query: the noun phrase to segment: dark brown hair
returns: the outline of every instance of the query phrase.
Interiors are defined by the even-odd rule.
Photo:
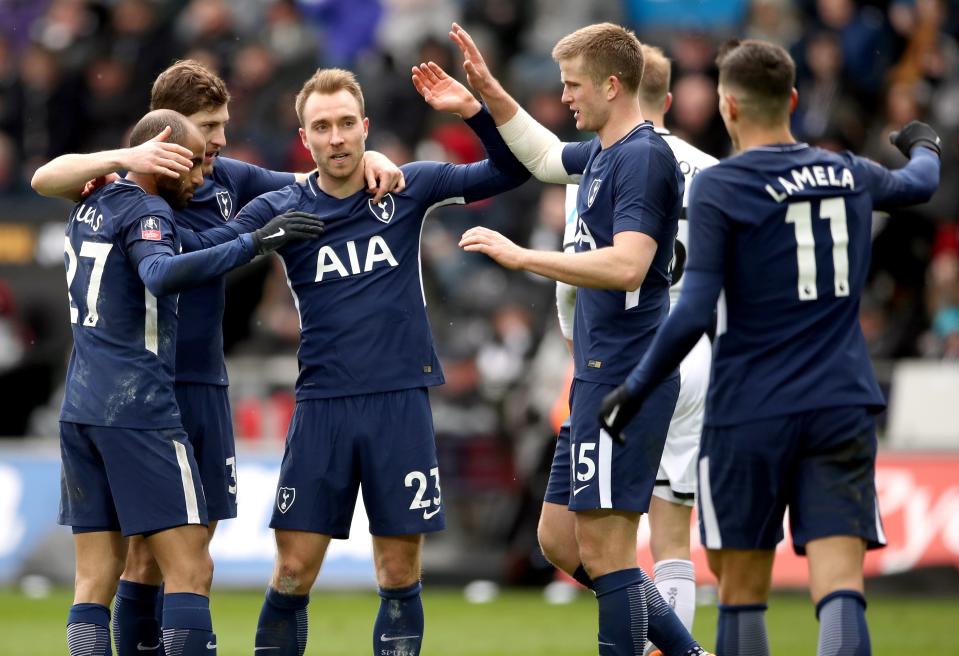
[[[789,54],[781,46],[758,40],[731,40],[722,46],[716,61],[719,69],[719,85],[725,90],[736,94],[743,111],[752,119],[768,124],[777,122],[788,116],[791,93],[795,83],[795,65]]]
[[[192,60],[180,60],[169,67],[158,76],[152,87],[150,109],[171,109],[187,116],[203,110],[214,110],[227,103],[230,99],[225,83],[219,76],[198,61]]]
[[[644,62],[641,44],[633,32],[621,26],[610,23],[599,23],[582,28],[562,38],[553,49],[552,54],[553,59],[559,62],[581,57],[585,70],[595,84],[599,84],[610,76],[616,76],[627,91],[631,93],[636,93],[643,75]]]

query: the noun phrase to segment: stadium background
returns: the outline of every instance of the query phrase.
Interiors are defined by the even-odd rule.
[[[500,78],[537,119],[567,140],[580,139],[560,98],[558,68],[548,55],[557,38],[583,25],[605,19],[628,25],[672,57],[674,103],[666,124],[677,134],[717,157],[730,152],[716,104],[715,47],[729,36],[764,38],[786,46],[797,60],[800,103],[793,122],[796,137],[830,148],[850,148],[893,167],[904,161],[886,139],[889,131],[915,118],[932,123],[944,141],[942,185],[930,204],[876,220],[873,266],[860,317],[880,379],[891,400],[884,427],[878,486],[892,546],[869,560],[870,584],[897,617],[901,593],[947,595],[931,614],[946,618],[959,604],[959,412],[959,211],[959,3],[934,0],[855,2],[848,0],[237,0],[152,1],[0,0],[0,437],[0,587],[1,622],[25,599],[72,580],[69,532],[54,526],[58,490],[57,419],[70,337],[63,276],[62,229],[70,204],[41,198],[28,187],[34,168],[60,153],[116,148],[128,127],[146,110],[152,78],[176,58],[198,58],[222,73],[232,94],[226,155],[281,170],[308,170],[313,164],[297,138],[292,96],[317,65],[355,69],[364,88],[371,125],[369,145],[400,163],[420,158],[468,162],[483,156],[478,142],[459,120],[431,111],[409,83],[410,65],[430,59],[460,74],[459,57],[445,35],[454,19],[472,32]],[[423,233],[424,285],[447,384],[432,393],[450,530],[427,541],[426,582],[459,585],[478,578],[512,586],[542,586],[555,575],[536,551],[535,526],[569,374],[568,359],[555,318],[552,284],[532,276],[503,271],[481,256],[462,254],[455,243],[464,229],[482,222],[536,248],[559,249],[565,220],[562,189],[533,182],[488,202],[434,212]],[[232,586],[262,587],[273,551],[267,524],[282,442],[293,405],[297,317],[278,263],[267,258],[230,276],[225,334],[240,460],[240,519],[223,524],[214,544],[217,590]],[[366,587],[373,583],[361,510],[351,540],[332,551],[320,585]],[[783,551],[776,581],[783,588],[802,584],[804,564]],[[538,589],[521,612],[537,613]],[[63,604],[52,607],[53,625],[60,626]],[[708,586],[709,575],[699,553],[699,575]],[[456,609],[461,594],[439,597]],[[708,609],[697,626],[711,631]]]

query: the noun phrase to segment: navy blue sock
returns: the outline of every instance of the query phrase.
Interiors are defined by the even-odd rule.
[[[768,656],[770,652],[764,616],[768,605],[763,604],[733,605],[719,605],[716,656]]]
[[[575,580],[588,589],[593,589],[593,580],[587,572],[582,564],[580,564],[572,575]]]
[[[871,643],[865,617],[866,601],[860,592],[852,590],[837,590],[825,596],[816,606],[816,614],[820,623],[817,656],[869,656],[871,652]]]
[[[162,622],[163,602],[165,594],[165,587],[163,583],[161,583],[157,590],[155,605],[155,618],[158,626],[162,626]]]
[[[108,608],[100,604],[86,603],[72,605],[69,612],[67,622],[67,642],[70,656],[110,656],[110,634],[109,630],[110,612]]]
[[[162,656],[162,648],[160,642],[160,625],[156,616],[156,601],[159,587],[120,579],[117,590],[112,615],[112,631],[115,648],[118,656]]]
[[[598,643],[600,656],[642,656],[647,638],[647,604],[644,590],[642,572],[638,567],[611,572],[593,579],[593,589],[597,598],[599,609],[599,628]]]
[[[308,629],[307,616],[307,607],[310,595],[283,595],[271,587],[267,591],[258,622],[255,638],[255,647],[269,652],[269,656],[303,656],[306,646]]]
[[[670,654],[674,656],[698,656],[706,652],[691,635],[674,611],[662,596],[655,584],[641,569],[642,583],[647,605],[648,619],[648,639],[660,650],[665,654]]]
[[[374,625],[373,642],[373,653],[379,656],[419,656],[424,629],[424,616],[421,595],[422,583],[418,581],[412,585],[402,588],[389,589],[379,588],[381,603]]]
[[[165,656],[216,656],[216,638],[213,632],[208,597],[192,593],[166,593],[164,599],[162,629],[163,643]]]

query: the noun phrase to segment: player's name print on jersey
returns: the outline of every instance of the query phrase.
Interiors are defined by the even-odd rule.
[[[839,189],[845,189],[855,190],[855,183],[853,175],[848,168],[842,167],[814,165],[790,170],[788,176],[778,176],[776,182],[781,190],[777,190],[772,184],[766,184],[765,189],[777,202],[781,203],[794,194],[808,188],[831,187]]]
[[[365,243],[365,249],[362,241],[347,241],[345,245],[339,245],[335,247],[328,245],[323,245],[318,252],[316,277],[315,282],[321,282],[332,279],[340,279],[373,271],[375,265],[379,262],[384,262],[389,267],[398,267],[399,263],[383,236],[374,235]],[[360,252],[366,252],[361,265]],[[331,278],[330,273],[335,273],[338,275]],[[346,264],[350,265],[348,270]]]
[[[80,203],[74,212],[73,219],[76,222],[88,224],[95,233],[99,230],[103,221],[103,214],[95,207]]]

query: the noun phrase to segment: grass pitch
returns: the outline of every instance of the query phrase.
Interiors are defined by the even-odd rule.
[[[467,604],[460,590],[427,588],[424,597],[426,631],[423,653],[429,656],[579,656],[596,653],[596,605],[591,595],[581,594],[571,605],[546,605],[539,591],[508,591],[486,604]],[[873,652],[876,656],[910,654],[959,654],[954,632],[959,614],[959,597],[931,599],[872,595],[867,614],[872,636]],[[45,598],[30,599],[13,590],[0,590],[0,653],[4,656],[57,656],[66,654],[64,621],[71,599],[69,591],[56,590]],[[310,604],[310,636],[307,651],[308,655],[353,656],[371,653],[371,626],[379,604],[375,593],[314,592]],[[777,595],[772,599],[767,617],[772,652],[778,656],[807,656],[815,653],[818,628],[810,602],[801,595]],[[220,656],[250,656],[262,592],[214,591],[212,609]],[[698,608],[694,633],[707,649],[714,648],[716,608],[706,606]]]

